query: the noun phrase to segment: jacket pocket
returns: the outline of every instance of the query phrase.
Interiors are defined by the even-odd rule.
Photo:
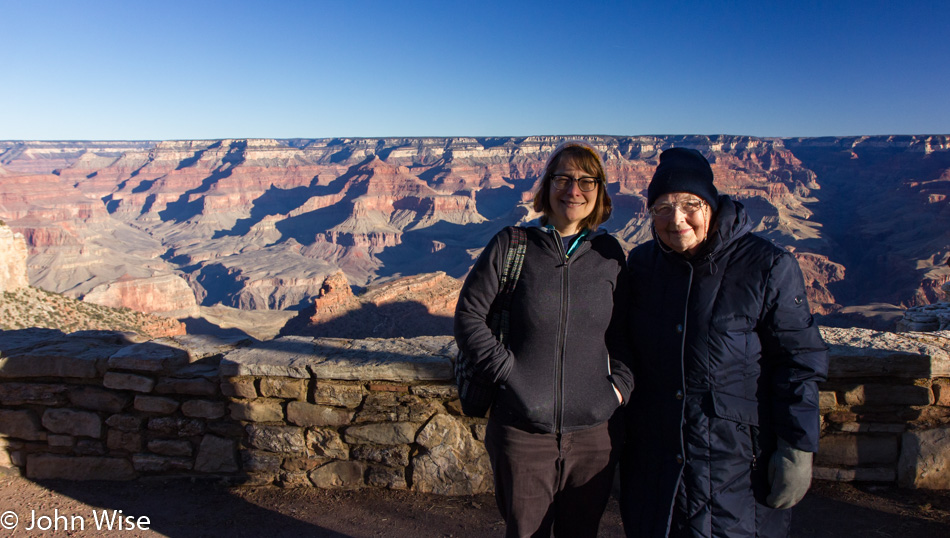
[[[714,416],[742,424],[757,426],[759,425],[758,409],[758,402],[714,391],[710,391],[710,395],[712,412]]]
[[[755,320],[745,316],[729,316],[714,319],[711,323],[714,340],[718,341],[718,353],[725,357],[729,357],[732,364],[738,367],[743,367],[757,355],[757,336],[755,332]]]
[[[531,367],[536,362],[522,358],[522,360],[513,360],[505,378],[504,382],[500,383],[495,405],[491,410],[502,423],[528,429],[536,429],[540,431],[548,431],[552,429],[553,421],[553,413],[552,409],[553,401],[550,392],[542,389],[545,383],[539,380],[538,372]]]
[[[748,471],[754,464],[759,455],[756,445],[756,432],[759,422],[758,403],[744,398],[713,391],[709,393],[710,399],[709,412],[712,416],[710,420],[710,454],[714,460],[734,462],[736,472]]]

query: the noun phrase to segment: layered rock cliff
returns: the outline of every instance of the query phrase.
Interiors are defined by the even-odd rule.
[[[319,297],[326,278],[341,270],[350,285],[366,287],[398,277],[439,271],[461,279],[489,237],[503,226],[532,220],[530,202],[546,157],[564,136],[493,138],[422,138],[128,142],[0,142],[0,164],[6,172],[0,184],[0,216],[27,239],[30,249],[29,273],[32,284],[80,298],[96,294],[124,278],[126,289],[162,278],[181,277],[189,284],[198,305],[261,309],[305,308]],[[768,139],[739,136],[584,136],[604,155],[615,211],[607,226],[629,248],[651,237],[644,195],[661,150],[673,146],[696,147],[710,158],[720,191],[741,201],[755,221],[757,233],[793,249],[805,273],[811,303],[816,313],[831,314],[845,307],[881,303],[908,306],[936,301],[939,284],[950,272],[943,264],[950,254],[950,150],[947,136]],[[127,307],[144,308],[143,293],[115,293]]]

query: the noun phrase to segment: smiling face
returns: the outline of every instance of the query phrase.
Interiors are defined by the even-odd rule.
[[[658,236],[663,243],[676,252],[690,256],[696,254],[707,236],[712,216],[712,212],[709,206],[698,197],[690,193],[677,192],[662,195],[656,199],[653,208],[662,204],[677,204],[672,214],[666,217],[653,216],[653,224]],[[689,201],[697,201],[702,202],[702,208],[688,215],[683,209],[682,204]]]
[[[554,226],[562,236],[577,234],[581,229],[580,223],[591,214],[594,209],[599,191],[602,187],[599,182],[594,190],[587,192],[582,192],[576,180],[572,181],[563,189],[556,189],[553,181],[549,181],[549,196],[550,211],[547,215],[548,223]],[[567,157],[561,159],[551,176],[566,176],[576,179],[584,177],[591,177],[591,173],[578,166],[574,159]]]

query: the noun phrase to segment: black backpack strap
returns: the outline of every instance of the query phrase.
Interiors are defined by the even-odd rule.
[[[504,262],[504,270],[500,277],[499,292],[495,305],[496,309],[492,318],[490,328],[502,344],[506,343],[510,322],[510,308],[515,289],[519,280],[527,245],[527,235],[525,229],[521,227],[508,227],[511,235]]]
[[[509,227],[510,235],[509,245],[505,254],[503,271],[499,277],[499,289],[488,316],[488,323],[492,333],[504,344],[509,330],[510,308],[513,294],[521,273],[527,244],[527,235],[524,228],[516,227]],[[455,373],[462,410],[465,415],[472,417],[484,417],[490,408],[497,390],[497,385],[478,378],[472,362],[459,350],[455,365]]]

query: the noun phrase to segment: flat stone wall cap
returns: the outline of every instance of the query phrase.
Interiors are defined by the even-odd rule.
[[[65,335],[58,331],[3,331],[0,336],[7,345],[0,362],[0,377],[58,377],[87,378],[96,377],[105,372],[108,358],[115,354],[121,348],[129,345],[130,341],[124,333],[101,331],[87,331]]]
[[[14,355],[49,343],[53,341],[61,341],[66,335],[61,331],[53,329],[35,328],[0,331],[0,357]]]
[[[829,378],[854,377],[895,377],[916,379],[920,378],[943,377],[950,375],[950,337],[941,333],[895,333],[856,328],[841,328],[821,327],[822,336],[829,347]]]
[[[10,356],[47,346],[53,343],[68,340],[83,340],[96,342],[101,345],[116,346],[123,346],[144,341],[144,338],[136,334],[118,331],[80,331],[68,335],[59,330],[40,328],[29,328],[16,330],[0,331],[0,356]]]
[[[248,347],[230,351],[222,358],[219,368],[221,377],[250,376],[268,376],[302,378],[307,378],[311,376],[308,366],[324,361],[328,355],[332,355],[349,346],[352,341],[344,339],[319,339],[319,345],[315,338],[294,336],[288,336],[272,340],[256,343]]]
[[[88,342],[63,340],[13,355],[0,358],[0,378],[43,377],[95,378],[105,371],[107,359],[117,350],[113,347],[90,346]]]
[[[189,362],[207,362],[211,359],[215,364],[226,353],[232,350],[248,346],[256,341],[252,338],[247,336],[227,335],[220,336],[210,335],[182,335],[160,339],[156,341],[163,343],[167,341],[173,342],[179,347],[186,350],[190,354]]]
[[[442,335],[440,336],[423,336],[404,339],[408,342],[422,349],[428,350],[431,354],[443,356],[450,358],[454,358],[458,352],[458,348],[454,336]]]
[[[189,363],[189,353],[182,349],[164,344],[158,341],[153,341],[144,343],[131,345],[121,349],[109,358],[108,365],[110,369],[116,369],[158,373],[167,373],[175,371],[181,366]]]
[[[354,340],[348,349],[310,367],[317,379],[372,380],[408,382],[417,381],[450,380],[455,378],[451,361],[452,337],[419,337],[407,339],[366,339]]]

